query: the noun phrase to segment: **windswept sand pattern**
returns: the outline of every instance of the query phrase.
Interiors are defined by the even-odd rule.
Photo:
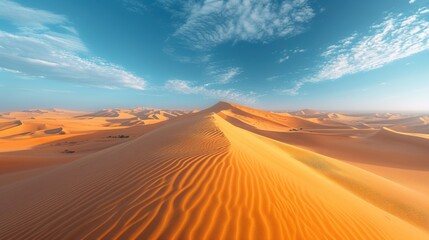
[[[56,168],[37,177],[5,186],[0,188],[0,239],[427,239],[429,235],[417,227],[371,204],[297,159],[282,148],[282,144],[235,127],[214,113],[202,112],[172,122],[148,133],[139,138],[96,153]],[[319,156],[306,153],[310,159]]]

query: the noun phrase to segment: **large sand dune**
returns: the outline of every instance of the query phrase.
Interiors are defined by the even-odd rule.
[[[206,110],[166,121],[161,124],[133,126],[131,132],[144,127],[138,137],[98,150],[74,160],[54,166],[42,172],[27,173],[25,178],[0,185],[0,239],[283,239],[429,239],[429,204],[425,195],[414,189],[338,159],[325,156],[285,143],[289,142],[299,146],[303,142],[310,141],[313,145],[302,145],[309,150],[322,141],[337,139],[339,150],[358,141],[384,142],[386,150],[392,144],[407,144],[421,150],[427,146],[424,137],[398,133],[389,129],[373,130],[333,129],[329,133],[329,126],[312,122],[299,117],[271,113],[222,102]],[[414,160],[413,167],[421,167],[427,164],[423,158]]]

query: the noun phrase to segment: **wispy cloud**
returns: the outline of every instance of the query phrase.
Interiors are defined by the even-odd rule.
[[[178,80],[168,80],[165,85],[165,88],[169,90],[184,94],[195,94],[213,98],[221,100],[227,100],[241,103],[246,104],[250,104],[256,101],[257,97],[255,93],[250,93],[246,94],[232,89],[225,89],[227,90],[219,89],[210,89],[206,86],[200,86],[192,84],[190,81]]]
[[[276,0],[214,0],[196,1],[191,0],[187,1],[181,1],[183,10],[180,16],[184,18],[184,22],[177,30],[174,35],[176,38],[180,39],[193,48],[198,49],[208,49],[217,45],[230,41],[268,41],[274,38],[293,36],[303,31],[305,24],[311,20],[314,16],[314,12],[306,0],[274,1]],[[170,0],[162,0],[165,5],[172,4]]]
[[[221,84],[226,84],[233,80],[236,76],[240,74],[241,72],[240,68],[236,67],[234,67],[226,69],[226,71],[218,75],[218,82]]]
[[[241,68],[237,67],[221,67],[214,63],[210,63],[207,67],[207,74],[211,79],[212,77],[212,82],[206,84],[206,86],[211,85],[222,85],[230,83],[233,80],[239,75],[243,72],[242,71]]]
[[[42,29],[47,29],[46,25],[59,24],[63,24],[67,22],[67,20],[64,16],[51,13],[47,11],[29,8],[22,6],[19,4],[11,1],[5,0],[0,0],[0,18],[8,20],[17,26],[24,28],[27,27]]]
[[[162,50],[165,54],[182,63],[203,64],[209,63],[211,61],[212,55],[207,53],[202,54],[194,52],[190,53],[188,52],[185,54],[177,51],[179,50],[170,46],[165,46]]]
[[[304,84],[338,79],[344,76],[380,68],[396,60],[405,58],[415,54],[429,49],[429,23],[426,19],[425,15],[429,13],[428,9],[424,8],[408,16],[401,14],[395,15],[391,14],[387,17],[381,23],[371,26],[369,34],[365,35],[354,34],[327,48],[321,55],[324,60],[324,64],[320,65],[316,73],[300,81],[296,82],[293,88],[285,90],[284,92],[291,95],[296,95]]]
[[[279,61],[277,62],[282,63],[290,59],[290,56],[286,54],[284,54],[279,60]]]
[[[141,15],[146,8],[146,7],[141,0],[120,0],[121,4],[125,7],[124,8],[131,12],[137,13]]]
[[[17,27],[16,32],[8,32],[0,30],[0,70],[6,71],[18,74],[48,78],[53,80],[75,82],[100,87],[123,87],[143,90],[146,84],[145,80],[127,71],[121,67],[100,58],[90,57],[83,57],[83,55],[90,55],[89,51],[81,40],[77,32],[69,22],[66,17],[46,11],[28,8],[11,1],[5,0],[0,0],[0,18],[10,22]]]
[[[279,60],[277,61],[280,63],[282,63],[290,59],[290,57],[298,53],[303,53],[307,50],[306,49],[298,48],[290,50],[284,50],[281,52],[281,56]]]

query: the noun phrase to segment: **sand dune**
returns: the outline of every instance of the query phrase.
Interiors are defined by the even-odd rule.
[[[126,238],[157,239],[427,239],[429,235],[424,230],[428,212],[423,210],[421,201],[410,203],[401,198],[392,201],[392,208],[383,208],[367,201],[374,198],[381,202],[390,201],[394,194],[408,192],[392,183],[355,167],[251,133],[232,125],[215,114],[211,110],[172,121],[136,139],[101,151],[53,169],[37,177],[0,187],[0,238],[46,239],[57,238],[65,239]],[[422,218],[414,217],[407,209],[412,208]]]
[[[389,128],[402,132],[417,133],[429,134],[429,117],[427,116],[416,116],[418,117],[413,117],[405,119],[401,121],[396,121],[393,123],[389,123]]]
[[[97,119],[97,121],[105,121],[104,126],[113,127],[133,126],[137,125],[146,124],[152,124],[157,123],[190,113],[190,111],[169,110],[165,110],[149,108],[140,108],[128,109],[108,109],[88,114],[76,116],[76,118],[83,119],[92,120]]]
[[[49,126],[43,123],[39,123],[25,120],[23,121],[18,120],[11,126],[0,131],[0,137],[14,137],[26,135],[30,135],[37,131],[46,130]]]
[[[49,129],[44,131],[45,134],[66,134],[66,130],[65,132],[64,128],[63,128],[59,127],[61,128],[57,128]]]
[[[233,122],[243,128],[250,129],[256,129],[273,131],[285,131],[293,129],[295,130],[300,129],[325,129],[330,127],[324,125],[312,122],[305,119],[294,116],[263,111],[246,107],[231,103],[221,102],[203,111],[204,112],[212,112],[217,113],[228,121]]]
[[[427,147],[429,147],[429,135],[425,134],[421,134],[407,133],[395,131],[386,127],[384,127],[371,137],[374,139],[379,139],[385,141],[392,141],[405,143],[409,143],[416,146]]]
[[[304,109],[302,110],[297,111],[293,112],[290,112],[290,114],[298,116],[311,118],[318,117],[326,113],[317,110],[311,109]]]
[[[332,128],[348,129],[355,128],[369,128],[366,126],[364,126],[360,124],[354,124],[352,125],[344,123],[327,118],[306,118],[306,119],[315,123],[321,124],[323,125],[330,126],[332,130]]]
[[[87,118],[104,117],[119,117],[119,110],[102,110],[100,111],[88,114],[76,116],[78,118]]]
[[[22,125],[22,122],[19,120],[15,121],[12,121],[0,122],[0,131],[2,131],[15,127]]]

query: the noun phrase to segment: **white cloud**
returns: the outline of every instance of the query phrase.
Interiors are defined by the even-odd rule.
[[[286,61],[287,60],[289,60],[290,56],[285,54],[286,55],[282,56],[279,60],[279,63],[282,63]]]
[[[256,102],[256,95],[253,93],[245,94],[232,89],[220,90],[222,89],[210,89],[205,86],[194,86],[191,82],[182,80],[168,80],[165,86],[168,90],[178,92],[184,94],[194,94],[201,95],[221,100],[225,100],[242,103],[246,104],[250,104]]]
[[[416,0],[409,0],[410,5],[411,4],[415,3]]]
[[[89,55],[89,51],[79,37],[77,32],[64,16],[54,14],[46,11],[28,8],[7,0],[0,0],[0,19],[4,19],[17,26],[17,32],[12,32],[0,31],[0,70],[30,76],[34,76],[48,78],[53,80],[74,82],[86,84],[99,87],[124,87],[143,90],[146,83],[144,79],[126,71],[121,67],[98,58],[83,57],[82,55]]]
[[[11,1],[5,0],[0,0],[0,19],[6,19],[10,21],[14,24],[20,27],[26,27],[37,28],[41,29],[46,28],[46,25],[58,24],[62,24],[68,21],[64,16],[51,13],[47,11],[28,8],[24,7],[17,3]]]
[[[282,55],[278,61],[280,63],[282,63],[290,59],[292,55],[299,54],[297,53],[302,53],[306,52],[306,49],[298,48],[290,50],[285,50],[281,52],[281,56]]]
[[[425,8],[421,9],[420,10],[420,14],[428,14],[429,13],[429,9]]]
[[[140,14],[144,13],[143,12],[146,8],[142,1],[136,0],[120,0],[122,5],[129,11]]]
[[[223,73],[222,73],[218,76],[218,80],[220,84],[226,84],[230,82],[232,80],[238,75],[242,72],[241,71],[240,68],[236,67],[231,67],[233,68],[229,68]]]
[[[196,1],[191,0],[183,1],[182,5],[185,13],[179,14],[185,18],[185,22],[175,32],[174,36],[184,41],[190,46],[197,49],[205,49],[210,48],[228,41],[267,41],[274,38],[292,36],[302,32],[305,24],[313,18],[314,12],[306,0],[275,1],[273,0],[212,0]]]
[[[329,47],[320,55],[325,59],[324,64],[320,65],[317,72],[309,77],[297,82],[293,88],[285,90],[284,92],[292,95],[297,94],[300,88],[306,83],[312,83],[338,79],[344,76],[380,68],[396,60],[405,58],[415,54],[429,49],[429,24],[424,15],[428,13],[428,9],[420,9],[412,15],[406,16],[402,14],[386,17],[382,23],[371,26],[369,34],[363,36],[355,34],[340,41],[338,44]]]
[[[213,80],[213,82],[207,83],[206,86],[213,85],[222,85],[230,83],[234,78],[242,73],[242,72],[241,68],[237,67],[226,67],[228,68],[220,67],[214,63],[209,63],[207,67],[207,75],[209,75]]]

